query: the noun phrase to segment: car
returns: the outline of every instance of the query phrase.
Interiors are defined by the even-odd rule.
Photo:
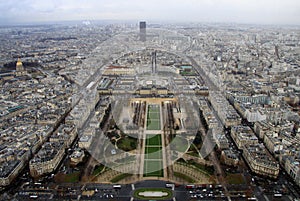
[[[168,188],[174,188],[174,184],[170,183],[167,183],[165,186]]]
[[[205,197],[201,194],[197,194],[197,198],[203,198]]]

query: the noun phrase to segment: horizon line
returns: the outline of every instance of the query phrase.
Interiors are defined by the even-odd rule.
[[[149,24],[189,24],[189,23],[194,25],[197,24],[214,24],[235,25],[239,25],[260,26],[271,26],[288,27],[286,26],[293,27],[300,27],[300,24],[275,23],[264,23],[242,22],[232,22],[210,21],[191,21],[187,20],[183,21],[179,20],[161,20],[151,19],[147,20],[143,19],[142,20],[136,19],[74,19],[76,20],[71,20],[39,21],[23,22],[19,21],[9,22],[6,23],[0,22],[0,27],[4,27],[25,26],[32,26],[53,25],[59,25],[76,23],[81,22],[84,26],[83,22],[86,22],[103,23],[111,24],[116,23],[124,23],[135,22],[137,23],[141,21],[146,21],[148,25]]]

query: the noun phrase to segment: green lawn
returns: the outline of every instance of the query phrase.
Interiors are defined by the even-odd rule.
[[[190,183],[194,183],[195,181],[195,180],[188,176],[179,172],[174,172],[174,176],[185,180],[186,181]]]
[[[193,71],[191,72],[182,71],[180,74],[183,76],[195,76],[198,75],[194,72]]]
[[[177,162],[183,165],[192,166],[195,168],[199,169],[197,170],[208,176],[210,176],[214,174],[214,167],[212,166],[206,166],[198,163],[192,160],[190,160],[186,161],[181,158],[177,160]]]
[[[149,133],[147,136],[146,142],[146,146],[150,146],[148,145],[153,146],[151,145],[157,146],[161,146],[162,144],[161,140],[161,136],[160,134],[156,135],[152,135],[154,136],[150,138],[148,138],[149,135],[150,137]]]
[[[97,175],[103,170],[105,166],[101,164],[98,166],[97,165],[92,174],[93,175]]]
[[[190,152],[186,152],[187,154],[192,156],[199,157],[199,156],[198,152],[194,152],[188,151]]]
[[[159,105],[148,105],[148,111],[150,112],[154,112],[159,113],[159,109],[160,109]]]
[[[162,147],[146,147],[145,150],[145,154],[149,154],[152,153],[157,152],[162,149],[160,148]]]
[[[161,188],[138,188],[140,189],[136,189],[134,193],[134,197],[140,200],[169,200],[173,197],[171,189]],[[162,197],[145,197],[141,195],[138,194],[142,192],[148,192],[146,191],[151,192],[162,192],[167,193],[167,195]]]
[[[160,113],[159,108],[157,109],[148,109],[148,117],[150,117],[152,119],[159,119],[160,117]]]
[[[158,113],[155,112],[151,112],[153,113],[147,113],[149,114],[148,117],[152,120],[159,120],[160,119],[160,115],[158,111]]]
[[[150,120],[148,118],[147,123],[147,130],[160,130],[161,128],[160,124],[160,120],[152,120],[154,119]]]
[[[150,172],[158,170],[160,168],[162,168],[162,161],[160,160],[146,160],[145,163],[144,169],[148,172]]]
[[[77,171],[69,174],[60,173],[56,174],[54,178],[55,182],[60,183],[75,183],[79,182],[80,178],[80,173],[81,172]]]
[[[132,174],[124,173],[125,174],[121,174],[110,180],[113,184],[114,183],[118,182],[123,179],[127,177],[132,176]]]
[[[185,139],[180,137],[176,137],[172,140],[171,145],[172,149],[174,146],[174,150],[181,152],[185,152],[188,149],[189,145],[188,141]]]
[[[163,148],[159,147],[150,147],[146,146],[145,149],[145,159],[162,159],[162,154],[161,149]]]
[[[64,178],[65,182],[70,183],[75,183],[79,181],[80,172],[76,172],[69,174],[65,175],[65,180]]]
[[[147,125],[147,130],[159,130],[161,129],[160,120],[160,109],[159,105],[155,106],[157,105],[149,105],[148,108],[147,118],[147,122],[146,127]]]
[[[144,176],[147,177],[163,177],[163,172],[162,168],[163,166],[162,157],[162,151],[161,153],[162,145],[162,141],[161,136],[160,134],[156,135],[152,135],[148,134],[147,136],[145,150],[144,172]],[[150,136],[152,136],[151,138],[147,138]]]
[[[226,179],[229,184],[244,184],[245,182],[245,181],[242,174],[230,174],[226,176]]]
[[[202,172],[209,175],[213,175],[214,173],[214,167],[212,166],[206,166],[195,162],[191,160],[190,162],[189,160],[189,164],[193,165],[195,167],[201,171]]]
[[[145,160],[144,169],[144,176],[147,177],[163,177],[162,160]]]
[[[130,151],[136,149],[137,145],[137,139],[132,137],[124,137],[120,139],[117,142],[117,147],[123,150],[124,151]]]
[[[162,169],[160,170],[154,171],[152,172],[144,173],[144,177],[163,177],[163,170]]]
[[[160,159],[161,157],[161,153],[163,152],[160,151],[158,152],[156,152],[148,154],[145,156],[145,159]]]
[[[146,149],[152,149],[151,152],[147,151],[149,152],[145,154],[145,159],[162,159],[162,152],[160,148],[158,147],[149,147]]]

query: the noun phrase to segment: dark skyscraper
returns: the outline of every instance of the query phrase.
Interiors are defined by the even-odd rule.
[[[140,27],[140,41],[145,42],[146,40],[146,23],[147,22],[143,21],[142,22],[141,21],[139,25]]]
[[[275,45],[275,55],[277,59],[281,59],[279,57],[279,52],[278,47],[279,46]]]

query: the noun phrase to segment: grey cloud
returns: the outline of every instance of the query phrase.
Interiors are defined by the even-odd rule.
[[[17,21],[21,22],[26,21],[28,22],[38,20],[42,21],[53,20],[80,20],[91,19],[95,20],[108,19],[132,19],[137,20],[141,19],[150,20],[196,21],[229,22],[258,23],[300,24],[300,2],[297,0],[209,0],[119,0],[21,0],[0,0],[0,10],[2,14],[0,21],[6,20]]]

